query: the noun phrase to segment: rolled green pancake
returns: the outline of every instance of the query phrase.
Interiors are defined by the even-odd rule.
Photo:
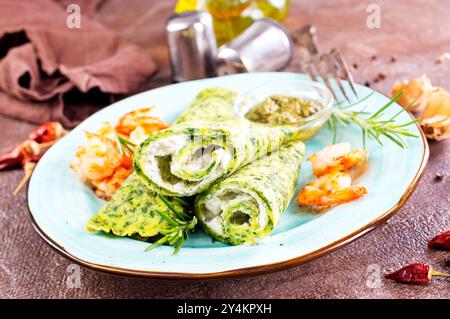
[[[232,107],[235,95],[233,91],[217,88],[203,90],[191,105],[174,125],[167,129],[154,133],[144,142],[140,146],[134,154],[134,171],[146,180],[150,188],[159,193],[171,196],[191,196],[205,191],[215,182],[228,176],[243,166],[276,149],[294,138],[298,132],[297,128],[293,126],[271,126],[253,123],[245,119],[240,119],[233,116]]]
[[[176,198],[164,197],[149,190],[147,186],[138,175],[132,174],[116,192],[110,201],[103,206],[96,215],[89,220],[86,229],[91,232],[100,231],[108,233],[112,233],[118,236],[128,236],[143,239],[153,238],[158,240],[157,245],[168,243],[173,246],[178,250],[183,242],[194,228],[197,222],[189,210],[189,204],[183,200]]]
[[[207,191],[199,195],[196,200],[195,207],[196,215],[205,231],[218,240],[232,245],[247,244],[254,244],[259,238],[269,235],[278,223],[282,212],[286,209],[295,191],[300,168],[304,154],[305,146],[301,141],[295,141],[282,146],[278,151],[257,160],[249,165],[245,166],[229,177],[213,186]]]
[[[236,92],[225,88],[212,87],[204,89],[198,94],[195,100],[177,119],[172,125],[179,124],[185,122],[204,119],[216,119],[234,117],[233,104],[236,98]]]

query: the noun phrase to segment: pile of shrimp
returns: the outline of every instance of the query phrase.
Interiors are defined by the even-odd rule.
[[[352,179],[349,172],[366,161],[367,151],[358,149],[352,150],[350,143],[342,143],[327,146],[325,148],[309,157],[308,160],[312,165],[313,174],[318,178],[314,181],[302,188],[295,201],[301,206],[306,206],[320,208],[326,208],[350,202],[359,198],[367,194],[366,187],[360,186],[352,185]]]
[[[79,147],[75,155],[75,159],[71,162],[70,166],[81,179],[86,184],[92,188],[97,196],[108,201],[114,193],[132,172],[132,154],[134,147],[142,142],[152,133],[169,127],[163,121],[153,115],[153,107],[150,107],[130,112],[121,117],[114,128],[109,122],[104,123],[102,127],[95,133],[85,132],[87,144]]]

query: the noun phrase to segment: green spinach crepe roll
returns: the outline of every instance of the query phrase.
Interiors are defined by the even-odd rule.
[[[159,239],[150,248],[166,243],[170,244],[176,248],[175,252],[180,248],[183,242],[195,227],[197,220],[193,215],[187,202],[181,199],[173,197],[166,197],[151,190],[138,174],[133,173],[121,187],[116,191],[111,200],[102,207],[99,212],[90,219],[87,225],[87,230],[91,232],[100,231],[121,236],[127,236],[139,239]],[[213,113],[217,117],[223,116],[227,117],[232,116],[232,110],[229,106],[235,98],[235,93],[229,90],[217,89],[205,89],[198,96],[198,102],[182,114],[175,123],[197,118],[211,117]],[[224,105],[223,100],[230,101]]]
[[[199,195],[196,200],[195,207],[196,215],[205,231],[218,240],[232,245],[247,244],[254,244],[259,238],[269,235],[278,223],[282,212],[286,209],[294,193],[305,148],[304,144],[300,141],[294,141],[283,146],[276,152],[261,158],[239,170],[227,178],[211,187],[208,191]]]
[[[160,238],[152,247],[166,243],[179,248],[184,240],[195,227],[197,220],[190,211],[190,207],[186,201],[173,197],[165,197],[149,189],[147,184],[137,174],[133,173],[116,192],[110,201],[103,206],[98,213],[91,218],[86,227],[89,232],[101,231],[119,236],[127,236],[145,240],[151,238]],[[235,95],[233,91],[218,89],[205,89],[198,96],[199,103],[184,112],[175,123],[186,121],[193,118],[200,118],[216,114],[220,116],[232,116],[232,111],[227,103],[225,109],[222,100],[234,101]]]
[[[154,192],[150,191],[145,183],[136,174],[132,174],[116,192],[113,196],[111,200],[102,207],[99,212],[90,219],[87,225],[87,230],[91,232],[100,231],[108,233],[112,233],[119,236],[128,236],[145,240],[150,238],[158,240],[150,248],[167,243],[176,248],[175,254],[181,246],[183,242],[194,228],[197,222],[189,210],[189,203],[181,199],[161,196]]]
[[[195,100],[177,119],[172,125],[195,120],[208,119],[217,119],[234,117],[233,107],[232,106],[236,98],[236,92],[228,89],[214,87],[204,89],[198,94]]]
[[[298,132],[297,128],[293,126],[271,126],[253,123],[245,119],[239,119],[233,115],[232,107],[235,96],[233,91],[217,88],[203,90],[191,105],[174,125],[167,129],[152,134],[147,140],[143,142],[134,154],[134,168],[136,173],[146,180],[150,188],[159,193],[170,196],[190,196],[198,194],[206,190],[214,183],[228,176],[241,167],[276,149],[294,138]]]

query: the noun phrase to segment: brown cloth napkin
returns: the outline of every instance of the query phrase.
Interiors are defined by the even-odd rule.
[[[60,121],[65,127],[72,127],[97,109],[111,103],[115,94],[127,94],[135,92],[156,70],[155,64],[147,53],[83,14],[90,14],[98,1],[79,1],[82,14],[80,28],[69,28],[66,23],[71,12],[66,12],[65,5],[49,0],[0,0],[0,114],[14,117],[35,123],[40,123],[51,120]],[[78,1],[69,1],[76,4]]]

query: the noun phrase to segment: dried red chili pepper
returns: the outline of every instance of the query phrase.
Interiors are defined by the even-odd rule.
[[[56,122],[47,122],[36,128],[28,137],[29,140],[33,140],[39,143],[47,143],[52,142],[64,136],[67,132],[60,123]]]
[[[432,239],[428,242],[428,247],[431,249],[450,250],[450,230],[447,231],[442,233],[438,235]]]
[[[28,159],[36,156],[41,153],[43,149],[40,144],[32,140],[27,140],[12,149],[11,149],[1,156],[0,157],[0,170],[9,169],[23,166],[24,162],[28,161]]]
[[[9,149],[7,152],[0,156],[0,170],[10,169],[19,167],[23,167],[26,162],[33,161],[31,158],[35,158],[39,155],[42,156],[45,151],[56,141],[67,133],[59,122],[47,122],[35,129],[28,137],[28,139],[13,148]]]
[[[22,148],[20,146],[10,149],[4,154],[0,156],[0,170],[8,169],[13,168],[20,167],[22,161],[24,157],[22,152]]]
[[[392,273],[384,275],[386,279],[390,279],[400,283],[411,284],[423,284],[427,283],[431,281],[432,277],[437,276],[446,277],[450,277],[450,274],[448,274],[437,272],[431,267],[425,264],[421,263],[415,263],[404,267]]]
[[[22,159],[21,164],[24,172],[24,176],[20,183],[14,191],[13,194],[15,196],[19,193],[28,182],[35,167],[37,163],[45,153],[48,149],[47,143],[39,144],[31,140],[29,140],[21,144],[28,144],[38,146],[44,145],[44,147],[29,153]]]
[[[47,122],[37,128],[29,135],[27,139],[15,147],[8,150],[7,152],[0,156],[0,170],[22,167],[24,171],[25,175],[21,182],[13,193],[14,195],[18,194],[28,181],[38,161],[48,149],[51,146],[58,140],[67,133],[59,122]]]
[[[30,161],[28,161],[23,164],[24,176],[23,178],[19,184],[16,188],[13,193],[13,196],[16,196],[25,186],[29,180],[34,169],[36,165],[36,162]]]

